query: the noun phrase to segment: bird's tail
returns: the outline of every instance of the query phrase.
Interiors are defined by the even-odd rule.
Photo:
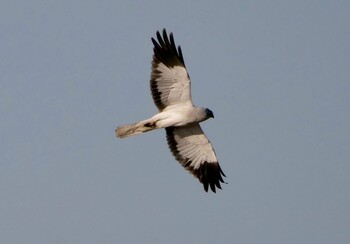
[[[131,136],[136,135],[149,131],[156,129],[156,127],[154,124],[148,123],[138,122],[140,123],[135,123],[117,127],[116,131],[115,129],[116,135],[117,137],[122,138],[128,137]]]

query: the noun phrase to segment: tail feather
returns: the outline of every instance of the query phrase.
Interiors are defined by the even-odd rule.
[[[122,126],[117,127],[116,131],[115,129],[116,135],[117,137],[122,138],[128,137],[131,136],[136,135],[149,131],[156,129],[154,126],[150,126],[149,124],[139,123],[132,123],[134,124],[130,124]]]

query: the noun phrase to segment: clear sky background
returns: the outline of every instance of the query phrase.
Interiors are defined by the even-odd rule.
[[[0,243],[170,243],[309,244],[350,243],[350,1],[343,1],[162,1],[0,1]],[[207,120],[202,126],[215,148],[228,183],[216,193],[205,193],[201,184],[175,161],[166,144],[165,132],[161,130],[122,140],[115,138],[114,127],[150,117],[156,112],[149,90],[150,64],[152,53],[151,37],[164,27],[174,33],[176,44],[181,45],[192,82],[192,94],[195,105],[205,106],[214,111],[215,119]]]

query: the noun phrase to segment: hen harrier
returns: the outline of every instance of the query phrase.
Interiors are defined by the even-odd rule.
[[[154,102],[160,112],[150,118],[137,123],[121,126],[116,129],[116,137],[123,138],[161,128],[165,128],[168,145],[177,161],[197,178],[203,185],[207,193],[209,185],[213,192],[217,192],[215,187],[221,189],[220,182],[225,183],[222,176],[225,176],[219,164],[213,147],[198,123],[214,117],[213,112],[207,108],[199,107],[194,106],[191,99],[190,82],[190,78],[187,72],[182,54],[181,47],[176,48],[172,32],[168,37],[165,29],[163,29],[163,38],[157,30],[157,36],[158,42],[152,38],[154,55],[153,55],[150,85]]]

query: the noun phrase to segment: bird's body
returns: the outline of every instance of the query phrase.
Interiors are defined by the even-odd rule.
[[[204,108],[189,106],[183,105],[185,106],[177,106],[172,108],[168,108],[156,114],[152,117],[148,119],[141,121],[137,123],[118,127],[116,131],[118,137],[122,138],[135,135],[152,130],[170,127],[179,127],[189,125],[189,124],[201,122],[209,118],[206,113]]]
[[[121,138],[132,136],[156,129],[165,128],[167,137],[168,144],[175,158],[203,184],[206,191],[208,190],[208,185],[214,193],[215,191],[215,186],[221,189],[220,182],[224,182],[221,176],[225,176],[221,169],[216,157],[214,149],[199,125],[199,123],[210,118],[214,118],[212,111],[207,108],[193,106],[191,97],[190,80],[187,72],[180,47],[176,48],[172,33],[170,33],[170,41],[164,28],[163,33],[163,38],[158,31],[157,36],[158,42],[152,38],[154,46],[154,54],[152,62],[152,68],[150,85],[153,98],[159,112],[150,118],[137,123],[121,126],[116,129],[116,135]]]

